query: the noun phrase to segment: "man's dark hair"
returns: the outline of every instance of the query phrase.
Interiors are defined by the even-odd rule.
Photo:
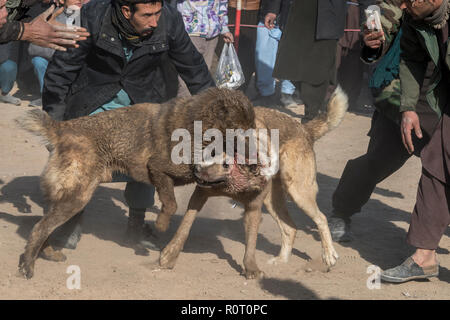
[[[161,3],[162,5],[164,4],[164,0],[116,0],[120,5],[121,6],[127,6],[129,7],[132,14],[134,14],[137,10],[136,5],[142,3]]]

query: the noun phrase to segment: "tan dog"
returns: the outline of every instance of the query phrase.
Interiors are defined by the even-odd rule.
[[[317,225],[322,243],[322,259],[330,267],[334,265],[338,257],[333,245],[326,217],[319,209],[316,202],[316,197],[318,190],[316,179],[316,166],[313,145],[315,141],[331,130],[338,126],[345,114],[348,106],[347,95],[338,87],[329,101],[327,114],[323,114],[304,125],[284,113],[269,109],[259,107],[255,107],[256,121],[256,127],[262,129],[279,129],[279,170],[274,176],[265,176],[261,174],[261,165],[216,164],[203,166],[197,164],[195,171],[198,184],[190,200],[188,209],[175,235],[168,245],[164,248],[160,256],[160,266],[166,268],[173,268],[177,258],[187,238],[196,214],[203,206],[209,197],[218,196],[228,196],[242,203],[245,209],[244,220],[246,239],[244,262],[245,274],[247,278],[256,278],[263,274],[257,266],[255,255],[256,241],[260,222],[262,205],[264,204],[279,226],[282,239],[281,249],[278,257],[271,260],[272,263],[281,262],[287,262],[291,252],[296,232],[296,227],[289,215],[286,205],[286,196],[289,195],[294,201]]]
[[[24,118],[19,120],[19,124],[29,131],[45,138],[51,151],[47,165],[41,177],[41,188],[48,203],[48,207],[43,217],[32,229],[24,254],[20,256],[19,269],[28,279],[33,276],[35,261],[42,247],[46,249],[46,256],[58,261],[66,258],[46,244],[46,240],[53,231],[83,209],[100,183],[111,181],[113,172],[117,171],[125,174],[137,181],[154,185],[162,203],[162,209],[156,221],[156,227],[162,232],[168,228],[170,217],[176,210],[177,206],[173,187],[195,182],[192,164],[175,164],[171,159],[171,151],[178,141],[171,141],[172,133],[177,129],[185,129],[189,134],[194,135],[194,121],[202,120],[202,135],[208,128],[214,128],[224,133],[228,128],[242,128],[246,129],[254,127],[254,109],[250,102],[241,92],[224,89],[211,88],[193,97],[172,100],[165,104],[141,104],[62,122],[53,121],[44,111],[33,110]]]

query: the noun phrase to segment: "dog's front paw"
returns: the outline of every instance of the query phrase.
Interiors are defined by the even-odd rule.
[[[329,249],[331,250],[324,250],[322,256],[323,261],[329,268],[333,266],[337,263],[337,260],[339,257],[337,253],[334,248]]]
[[[244,273],[245,277],[250,280],[253,279],[262,279],[264,276],[264,272],[258,269],[256,270],[245,270]]]
[[[288,258],[286,257],[281,256],[277,256],[272,258],[267,261],[268,264],[273,265],[283,264],[288,262]]]
[[[173,269],[176,263],[176,260],[181,250],[177,247],[168,245],[162,252],[161,251],[159,262],[160,260],[160,267],[162,268],[169,269]]]
[[[18,270],[20,274],[21,275],[27,279],[31,279],[33,277],[34,273],[34,262],[32,263],[24,261],[26,260],[23,253],[20,257],[19,261]]]
[[[148,249],[141,243],[138,243],[133,246],[136,255],[143,256],[149,256],[150,254]]]

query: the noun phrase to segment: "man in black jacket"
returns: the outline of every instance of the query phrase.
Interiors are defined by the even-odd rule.
[[[305,104],[305,119],[311,119],[324,109],[324,102],[329,84],[335,82],[336,72],[336,56],[337,40],[343,35],[344,31],[346,12],[346,0],[294,0],[291,6],[286,24],[279,45],[276,63],[273,76],[279,79],[287,79],[296,82],[296,87],[300,90],[302,99]],[[270,2],[274,9],[269,8],[269,12],[276,12],[281,0],[274,0]]]
[[[55,119],[65,120],[143,102],[161,103],[176,95],[178,73],[186,84],[191,94],[195,94],[202,90],[215,85],[201,54],[196,50],[184,28],[182,17],[174,7],[163,5],[163,0],[96,0],[84,5],[81,11],[81,25],[90,31],[91,36],[88,40],[81,42],[79,48],[70,49],[66,52],[56,52],[48,66],[44,81],[43,98],[44,109]],[[146,208],[153,206],[154,187],[128,180],[124,195],[130,210],[127,234],[133,243],[139,242],[144,221]],[[65,227],[76,231],[66,240],[63,236],[63,246],[74,248],[80,237],[79,214]],[[137,253],[146,254],[141,247]]]

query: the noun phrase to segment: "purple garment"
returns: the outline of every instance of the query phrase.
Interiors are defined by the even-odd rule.
[[[198,36],[209,39],[225,33],[229,32],[228,26],[228,18],[227,14],[228,10],[228,0],[186,0],[177,2],[177,9],[182,15],[187,33],[191,36]]]

